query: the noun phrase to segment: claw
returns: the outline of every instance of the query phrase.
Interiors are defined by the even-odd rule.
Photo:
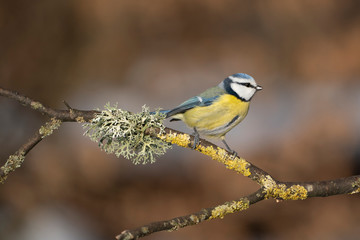
[[[232,159],[234,159],[238,156],[237,152],[233,150],[232,153]]]
[[[222,139],[222,141],[224,144],[226,148],[230,153],[231,151],[232,157],[233,159],[237,157],[238,156],[237,152],[231,149],[226,142],[225,139]]]

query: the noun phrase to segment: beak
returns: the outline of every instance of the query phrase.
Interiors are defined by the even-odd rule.
[[[259,91],[263,89],[260,85],[257,85],[256,88],[257,91]]]

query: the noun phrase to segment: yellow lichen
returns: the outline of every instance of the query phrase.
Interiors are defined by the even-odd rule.
[[[305,187],[304,187],[300,185],[293,185],[289,187],[288,187],[284,184],[277,184],[276,181],[271,178],[271,176],[267,175],[260,180],[261,184],[264,188],[264,192],[266,193],[265,198],[267,199],[271,197],[271,198],[287,200],[303,200],[307,198],[308,192]]]
[[[349,194],[353,194],[360,193],[360,179],[358,180],[354,182],[353,181],[352,187],[354,188],[358,188],[356,189]]]
[[[205,155],[210,156],[212,159],[224,164],[229,169],[237,171],[245,176],[249,176],[251,173],[249,169],[250,164],[242,158],[236,157],[234,159],[233,155],[229,155],[228,152],[223,149],[218,147],[215,149],[211,146],[206,146],[199,145],[195,148],[197,150]],[[167,142],[183,147],[188,148],[190,145],[190,136],[187,134],[167,133],[169,134],[164,134],[158,135],[159,138]]]
[[[264,191],[266,191],[267,195],[270,193],[268,192],[275,188],[277,184],[275,180],[269,175],[265,175],[267,176],[261,176],[260,183],[264,188]]]
[[[248,176],[252,174],[251,173],[249,169],[250,164],[245,160],[242,158],[236,158],[234,159],[226,159],[225,163],[224,163],[228,169],[234,170],[244,175],[244,176]]]
[[[201,220],[197,217],[199,216],[193,215],[192,216],[191,214],[190,219],[194,224],[198,224],[200,221]]]
[[[74,110],[70,108],[69,110],[69,114],[71,118],[74,118],[76,114],[75,114]]]
[[[46,125],[41,126],[39,130],[39,132],[42,136],[42,138],[44,138],[52,134],[54,130],[58,129],[61,124],[61,120],[55,119],[57,118],[53,118],[48,122],[44,124]]]
[[[120,240],[120,237],[123,240],[131,240],[135,239],[134,235],[129,231],[128,230],[124,230],[121,234],[116,236],[115,238],[118,240]]]
[[[293,185],[287,188],[285,184],[280,184],[274,189],[273,190],[273,196],[274,198],[278,198],[286,200],[303,200],[307,198],[307,191],[303,186],[297,185]]]
[[[351,192],[350,194],[355,194],[360,193],[360,188],[357,188],[357,189]]]
[[[235,157],[234,159],[233,155],[229,155],[224,149],[217,147],[217,149],[215,149],[211,146],[205,147],[201,145],[197,146],[197,150],[206,155],[210,156],[212,159],[224,164],[228,169],[233,170],[244,175],[245,176],[249,176],[251,173],[249,169],[250,164],[245,160],[243,158]]]
[[[148,233],[149,232],[149,228],[147,227],[141,227],[141,232],[144,233]]]
[[[31,108],[35,109],[35,110],[39,109],[43,109],[44,107],[40,102],[32,101],[30,104]]]
[[[77,121],[75,122],[84,123],[86,122],[84,118],[80,116],[75,119]]]
[[[171,133],[171,132],[167,134],[159,134],[158,137],[164,141],[168,142],[172,144],[175,144],[179,146],[187,148],[188,146],[189,148],[190,140],[190,136],[187,134],[183,134]]]
[[[236,201],[228,202],[222,205],[220,205],[216,207],[212,210],[211,215],[209,219],[220,218],[220,219],[224,218],[224,216],[230,213],[234,213],[235,212],[244,210],[248,209],[250,204],[248,199],[246,198]]]
[[[244,159],[243,158],[235,157],[235,158],[231,155],[228,154],[224,149],[217,147],[217,149],[215,149],[211,146],[205,147],[201,145],[199,145],[196,149],[202,153],[221,163],[225,164],[226,168],[233,170],[244,175],[245,176],[249,176],[251,173],[249,169],[250,164]]]

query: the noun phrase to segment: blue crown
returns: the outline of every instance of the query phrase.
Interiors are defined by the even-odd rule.
[[[250,79],[254,79],[249,75],[244,73],[238,73],[231,75],[236,78]]]

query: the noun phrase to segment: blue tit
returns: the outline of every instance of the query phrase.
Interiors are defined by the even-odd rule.
[[[236,73],[226,78],[218,85],[209,89],[195,97],[189,99],[173,109],[160,111],[164,114],[166,114],[166,118],[173,118],[169,121],[181,120],[188,126],[194,129],[194,149],[199,142],[199,134],[210,137],[220,138],[228,151],[237,154],[228,145],[225,140],[225,134],[228,132],[243,120],[248,113],[250,101],[256,92],[262,89],[262,87],[257,85],[253,77],[243,73]]]

